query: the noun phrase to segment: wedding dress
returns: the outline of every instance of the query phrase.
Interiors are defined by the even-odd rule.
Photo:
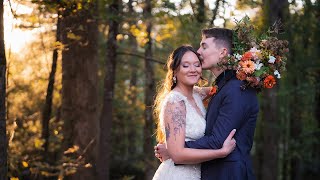
[[[206,111],[204,106],[202,100],[206,95],[201,93],[200,89],[198,87],[194,87],[193,97],[197,105],[201,112],[201,116],[198,112],[191,104],[184,95],[177,91],[171,91],[166,97],[162,104],[160,115],[160,123],[163,133],[164,131],[164,118],[163,110],[166,104],[169,103],[184,101],[186,108],[186,120],[185,141],[193,141],[198,139],[204,136],[206,123],[205,118]],[[200,164],[186,165],[175,165],[171,158],[167,160],[162,162],[158,168],[152,180],[201,180],[201,168]]]

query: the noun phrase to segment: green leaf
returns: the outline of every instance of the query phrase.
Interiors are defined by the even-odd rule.
[[[267,72],[269,68],[267,67],[261,67],[260,70],[254,72],[254,75],[257,77],[261,76],[262,74]]]

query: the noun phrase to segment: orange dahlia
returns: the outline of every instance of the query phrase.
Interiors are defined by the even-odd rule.
[[[241,59],[242,61],[246,61],[251,59],[253,57],[252,52],[245,52]]]
[[[249,61],[243,61],[239,63],[242,68],[243,71],[247,74],[251,74],[253,73],[255,69],[255,65],[253,61],[247,60]]]
[[[272,75],[268,75],[264,80],[264,87],[267,88],[271,88],[276,84],[276,80],[275,79]]]

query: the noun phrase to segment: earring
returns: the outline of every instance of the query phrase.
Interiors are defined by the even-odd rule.
[[[173,83],[176,84],[177,79],[176,78],[174,75],[173,79]]]

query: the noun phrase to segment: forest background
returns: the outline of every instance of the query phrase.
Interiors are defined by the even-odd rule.
[[[166,73],[165,62],[170,52],[182,44],[190,44],[196,48],[200,47],[200,29],[213,26],[231,28],[235,26],[234,21],[248,15],[261,33],[280,18],[284,31],[280,33],[279,38],[288,40],[290,49],[286,72],[273,90],[267,90],[259,94],[260,110],[252,153],[255,173],[258,180],[282,180],[319,179],[320,175],[320,90],[320,0],[121,0],[1,0],[0,17],[0,180],[13,179],[49,179],[98,180],[119,179],[123,180],[136,179],[151,179],[160,162],[154,156],[153,147],[156,143],[154,134],[156,117],[152,115],[152,105],[157,86]],[[204,76],[211,82],[211,74],[206,72]]]

